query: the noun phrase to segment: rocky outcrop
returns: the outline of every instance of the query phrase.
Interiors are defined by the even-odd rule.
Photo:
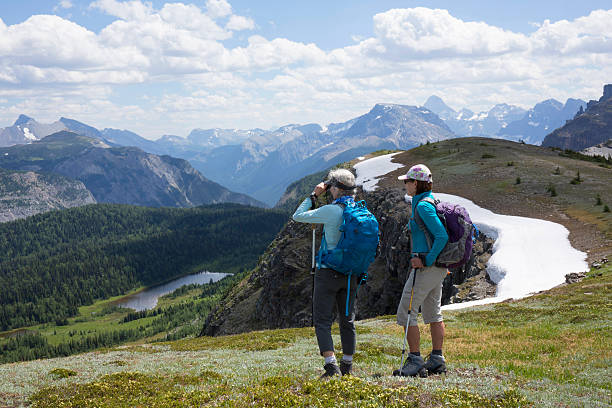
[[[68,179],[58,175],[11,171],[0,169],[0,223],[26,217],[51,210],[61,209],[91,204],[96,202],[92,195],[81,182]]]
[[[603,96],[600,98],[599,102],[602,102],[607,100],[612,99],[612,84],[608,84],[604,86]]]
[[[307,326],[311,324],[312,275],[310,274],[312,235],[311,225],[289,221],[261,258],[255,270],[237,286],[233,290],[209,316],[202,332],[207,335],[218,335],[244,332],[261,329]],[[363,195],[370,209],[379,220],[381,235],[380,254],[369,269],[370,280],[360,287],[356,303],[357,320],[396,312],[409,267],[407,255],[410,251],[410,243],[405,228],[411,208],[405,203],[403,190],[389,189]],[[487,279],[484,268],[492,247],[492,241],[483,237],[477,246],[476,256],[465,268],[450,275],[444,283],[443,294],[446,303],[457,302],[491,294],[495,287]],[[321,231],[317,231],[317,249]],[[476,289],[467,289],[460,285],[469,286]],[[464,283],[471,279],[470,284]]]
[[[555,147],[579,151],[604,142],[612,138],[612,84],[604,85],[604,95],[597,101],[590,101],[584,113],[576,116],[573,120],[569,121],[562,127],[547,135],[541,146]]]

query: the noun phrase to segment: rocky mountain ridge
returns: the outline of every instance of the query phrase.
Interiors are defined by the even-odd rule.
[[[585,108],[587,104],[583,100],[570,98],[564,104],[554,99],[548,99],[537,104],[527,111],[519,107],[502,103],[496,105],[488,111],[475,113],[466,108],[456,111],[447,105],[440,97],[434,95],[427,100],[424,106],[439,115],[454,132],[461,136],[473,136],[498,137],[514,141],[522,141],[526,143],[540,145],[547,134],[553,130],[562,126],[569,120],[574,117],[579,110]]]
[[[434,112],[457,134],[461,136],[478,136],[493,137],[505,126],[521,118],[525,115],[526,111],[519,107],[503,103],[496,105],[488,111],[476,113],[466,108],[456,111],[444,103],[440,97],[433,95],[425,102],[424,106]]]
[[[147,153],[135,147],[112,147],[101,141],[66,131],[62,131],[27,145],[19,145],[0,149],[0,167],[7,169],[57,174],[82,182],[98,202],[153,206],[190,207],[205,204],[228,202],[258,206],[265,206],[248,196],[233,192],[205,178],[186,161],[168,156],[159,156]]]
[[[531,109],[527,111],[523,118],[510,123],[499,130],[497,135],[505,139],[517,141],[522,141],[526,143],[538,145],[542,144],[544,137],[553,130],[563,126],[567,121],[572,119],[580,109],[584,109],[587,105],[584,101],[577,99],[570,98],[563,104],[553,99],[546,100],[537,104]]]
[[[426,108],[392,104],[377,104],[368,113],[343,123],[331,124],[325,128],[316,124],[300,125],[289,125],[272,132],[263,133],[250,138],[239,146],[223,146],[212,150],[208,153],[189,159],[193,165],[214,180],[224,180],[223,184],[236,191],[242,191],[271,205],[276,202],[290,183],[312,173],[322,170],[360,155],[380,149],[405,149],[429,142],[448,139],[456,135],[433,113]]]
[[[174,136],[166,136],[156,141],[148,140],[130,131],[105,128],[101,131],[78,121],[62,117],[57,123],[63,129],[100,140],[112,147],[123,146],[135,146],[154,154],[166,154],[185,159],[208,178],[232,190],[248,194],[273,206],[288,185],[304,176],[360,155],[379,149],[401,148],[405,149],[429,142],[448,139],[455,136],[445,123],[427,108],[393,104],[377,104],[368,113],[341,123],[331,124],[324,128],[316,124],[297,125],[290,124],[271,131],[259,129],[244,130],[226,129],[195,129],[185,138]],[[41,133],[34,139],[7,140],[5,144],[29,143],[42,137]],[[23,128],[13,128],[11,132],[22,132]]]
[[[578,151],[603,143],[612,138],[612,84],[608,84],[604,86],[602,97],[598,101],[590,100],[585,111],[581,111],[571,120],[561,127],[546,136],[542,144],[543,146],[556,147]]]
[[[30,171],[24,172],[0,169],[0,222],[12,221],[16,219],[23,218],[43,212],[81,206],[96,203],[96,201],[91,193],[82,182],[53,174],[41,174]]]

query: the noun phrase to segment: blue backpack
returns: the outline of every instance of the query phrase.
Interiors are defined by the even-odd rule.
[[[319,264],[324,264],[329,267],[349,276],[347,293],[350,293],[350,275],[357,275],[362,281],[367,279],[367,270],[369,266],[375,259],[379,242],[379,227],[378,222],[372,213],[367,209],[365,201],[355,202],[351,196],[344,196],[334,201],[334,203],[343,206],[343,222],[340,228],[341,236],[335,249],[328,251],[325,236],[323,236],[319,253]],[[346,313],[348,316],[349,297],[347,294],[347,307]]]

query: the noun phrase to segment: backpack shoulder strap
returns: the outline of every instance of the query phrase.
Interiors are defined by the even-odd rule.
[[[434,206],[434,210],[439,202],[438,200],[435,200],[430,197],[425,197],[420,200],[415,206],[415,210],[414,219],[418,226],[424,233],[429,250],[431,250],[433,240],[430,232],[427,228],[424,222],[420,216],[417,208],[419,203],[423,201],[429,203]]]

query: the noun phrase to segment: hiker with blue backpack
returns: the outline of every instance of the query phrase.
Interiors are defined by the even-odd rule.
[[[367,209],[363,201],[355,202],[355,176],[347,169],[337,169],[329,172],[326,181],[318,184],[310,196],[303,201],[292,216],[294,221],[315,224],[323,224],[323,234],[316,262],[313,287],[313,321],[320,353],[325,358],[323,378],[351,374],[353,357],[356,345],[355,317],[354,304],[359,283],[367,274],[367,268],[374,259],[378,243],[378,221]],[[337,307],[338,312],[343,356],[339,366],[336,360],[331,332],[334,311]],[[316,208],[317,197],[329,190],[334,200],[331,204]]]
[[[411,272],[405,284],[397,312],[397,323],[404,327],[404,349],[402,353],[402,367],[394,371],[394,375],[407,376],[419,375],[424,377],[428,374],[446,372],[446,366],[442,351],[445,329],[441,311],[442,283],[448,273],[447,267],[437,265],[437,258],[449,240],[449,236],[437,213],[432,191],[433,181],[431,172],[423,163],[411,167],[405,175],[397,178],[403,181],[407,195],[412,197],[412,214],[409,221],[409,228],[411,239],[411,251],[410,258]],[[417,319],[420,306],[425,324],[429,324],[432,340],[432,351],[426,362],[420,354],[420,336]],[[404,364],[403,358],[407,340],[410,352]]]

